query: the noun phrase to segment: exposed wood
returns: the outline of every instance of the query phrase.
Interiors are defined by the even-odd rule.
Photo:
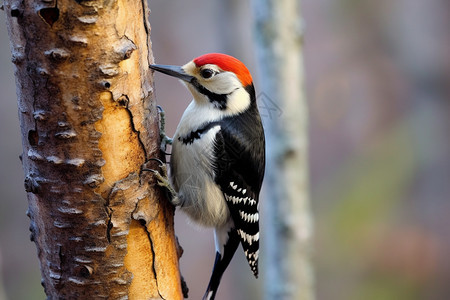
[[[45,0],[37,1],[6,0],[4,6],[11,43],[12,60],[14,64],[23,144],[22,160],[29,206],[28,214],[31,220],[31,239],[36,243],[45,291],[50,299],[89,299],[100,298],[123,299],[182,299],[177,249],[173,226],[173,207],[169,205],[160,189],[154,186],[151,174],[141,171],[141,167],[150,157],[160,157],[158,116],[153,94],[153,80],[148,67],[153,60],[151,49],[147,2],[134,0],[92,1]]]
[[[299,0],[254,0],[252,4],[255,18],[255,33],[260,83],[260,90],[264,92],[262,102],[262,113],[269,113],[264,120],[268,148],[267,152],[266,199],[263,204],[265,221],[264,226],[263,253],[266,257],[267,264],[262,267],[266,274],[265,295],[266,299],[314,299],[313,274],[310,259],[312,236],[312,220],[309,203],[307,150],[308,143],[307,124],[307,111],[304,87],[304,74],[302,54],[302,40],[303,36]]]

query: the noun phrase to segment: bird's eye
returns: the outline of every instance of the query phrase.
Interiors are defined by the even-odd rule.
[[[209,69],[205,69],[201,70],[200,74],[203,78],[207,79],[212,77],[213,76],[215,72],[213,70]]]

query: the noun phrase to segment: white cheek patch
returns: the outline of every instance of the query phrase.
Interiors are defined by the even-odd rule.
[[[182,67],[185,71],[187,73],[195,77],[200,85],[201,85],[213,94],[227,95],[226,107],[225,111],[217,107],[217,103],[212,103],[208,97],[209,96],[203,94],[192,85],[186,82],[182,82],[189,90],[194,97],[194,101],[200,106],[203,106],[202,112],[204,117],[206,115],[208,120],[219,120],[224,117],[238,114],[246,110],[250,105],[250,96],[243,86],[238,78],[234,73],[221,70],[214,65],[204,65],[201,69],[196,67],[195,63],[191,61]],[[214,76],[208,79],[201,78],[200,70],[206,68],[207,68],[217,72]]]
[[[238,88],[243,87],[239,80],[234,73],[228,72],[223,72],[216,75],[210,79],[202,80],[199,81],[202,85],[210,91],[217,94],[229,94]]]
[[[228,96],[226,113],[227,112],[229,115],[233,115],[238,114],[246,110],[250,105],[250,97],[247,91],[243,88],[239,88],[232,93]]]

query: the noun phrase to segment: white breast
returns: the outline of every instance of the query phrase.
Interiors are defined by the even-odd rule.
[[[226,202],[220,188],[214,181],[214,173],[211,165],[213,150],[213,145],[216,134],[220,129],[218,125],[203,133],[200,139],[193,139],[192,143],[184,144],[178,140],[179,136],[184,137],[192,131],[194,131],[204,124],[206,115],[209,121],[215,121],[217,116],[211,114],[211,110],[204,111],[192,102],[184,113],[173,139],[171,162],[171,180],[174,187],[182,204],[181,209],[194,221],[204,226],[219,226],[224,224],[229,220],[230,216]]]

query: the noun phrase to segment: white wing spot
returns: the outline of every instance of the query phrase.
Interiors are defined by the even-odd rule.
[[[245,205],[248,202],[249,205],[254,205],[258,203],[253,199],[249,197],[241,197],[233,196],[225,194],[225,197],[227,201],[231,201],[234,205],[235,204],[243,202]],[[232,186],[234,188],[238,186]],[[230,184],[231,186],[231,183]]]
[[[240,229],[239,228],[238,233],[242,239],[250,245],[252,245],[252,243],[258,241],[259,239],[259,232],[254,235],[251,235],[244,232],[244,231]]]
[[[258,222],[259,220],[259,213],[258,212],[253,215],[254,222]]]
[[[234,182],[230,182],[230,186],[235,190],[237,189],[237,185],[234,184]]]
[[[233,196],[230,196],[226,195],[226,199],[229,201],[230,201],[234,204],[236,204],[242,202],[242,198],[237,197]]]
[[[243,211],[239,210],[240,215],[243,220],[247,222],[254,223],[259,221],[259,214],[258,212],[254,214],[248,214]]]
[[[245,254],[247,258],[251,261],[257,261],[259,256],[259,250],[256,250],[258,251],[252,253],[248,253],[248,251],[245,251]]]

